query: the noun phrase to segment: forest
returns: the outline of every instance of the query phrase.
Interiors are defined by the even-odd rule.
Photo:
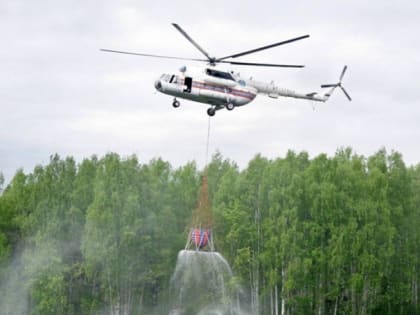
[[[356,154],[351,148],[341,148],[332,156],[321,154],[311,158],[308,153],[289,151],[285,156],[270,159],[257,154],[243,169],[217,152],[203,171],[193,161],[177,168],[159,158],[141,164],[137,156],[122,157],[115,153],[109,153],[102,157],[93,156],[77,162],[71,157],[51,156],[48,164],[36,166],[29,174],[19,169],[8,184],[0,174],[0,315],[40,314],[167,315],[168,311],[169,282],[175,266],[178,252],[185,247],[193,210],[196,206],[202,176],[207,175],[213,215],[214,242],[217,250],[227,259],[235,275],[233,281],[242,287],[251,315],[340,314],[420,314],[419,296],[420,264],[420,165],[407,166],[400,153],[383,149],[368,157]]]

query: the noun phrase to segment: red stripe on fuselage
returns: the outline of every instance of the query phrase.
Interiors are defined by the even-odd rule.
[[[251,100],[253,100],[256,96],[257,95],[250,92],[234,89],[227,87],[219,85],[214,85],[206,83],[194,81],[192,83],[192,87],[199,89],[203,89],[232,95],[242,97]]]

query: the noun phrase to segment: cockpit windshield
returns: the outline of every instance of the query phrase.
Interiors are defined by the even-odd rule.
[[[161,81],[166,82],[173,83],[177,83],[178,81],[178,77],[177,75],[169,74],[162,74],[160,78]]]
[[[169,82],[170,78],[171,80],[171,75],[169,74],[162,74],[160,78],[161,81]]]

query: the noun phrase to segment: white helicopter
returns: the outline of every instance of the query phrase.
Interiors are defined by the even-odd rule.
[[[337,87],[340,87],[350,102],[351,98],[342,85],[342,80],[348,66],[344,66],[338,82],[339,83],[321,85],[321,88],[332,88],[322,95],[316,92],[308,93],[300,93],[287,89],[275,86],[273,82],[269,83],[242,78],[239,73],[232,71],[228,72],[215,69],[216,64],[222,63],[235,65],[277,67],[300,68],[305,67],[301,65],[255,63],[227,60],[232,59],[303,39],[308,38],[309,34],[258,48],[227,56],[219,58],[212,57],[189,36],[178,24],[171,24],[191,43],[208,59],[186,58],[139,53],[104,49],[100,49],[101,51],[149,57],[206,62],[208,67],[200,68],[188,67],[184,66],[180,68],[180,72],[173,74],[162,74],[160,78],[155,81],[155,87],[158,91],[175,97],[172,104],[175,109],[181,105],[177,98],[180,98],[211,105],[207,110],[208,116],[214,116],[217,110],[225,108],[230,111],[236,107],[245,105],[253,101],[257,94],[263,94],[273,98],[278,98],[279,96],[290,97],[322,102],[326,102]]]

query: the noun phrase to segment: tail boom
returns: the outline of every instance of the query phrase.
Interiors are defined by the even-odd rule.
[[[294,91],[289,89],[283,88],[276,86],[272,83],[269,84],[262,82],[252,80],[248,80],[246,84],[253,86],[257,90],[259,94],[264,94],[268,96],[273,98],[277,98],[280,96],[285,97],[289,97],[309,100],[321,102],[326,102],[336,87],[334,87],[327,92],[323,95],[318,94],[317,92],[307,93],[302,93]]]
[[[263,82],[255,81],[251,79],[247,81],[247,84],[255,88],[259,93],[268,95],[269,97],[276,98],[280,96],[287,97],[291,97],[295,98],[321,102],[326,102],[333,93],[338,86],[341,89],[350,102],[351,98],[342,85],[342,80],[347,69],[345,65],[339,78],[339,82],[334,84],[327,84],[321,85],[321,88],[330,88],[324,95],[320,94],[316,92],[308,93],[302,93],[287,89],[275,86],[273,82],[269,84]]]

